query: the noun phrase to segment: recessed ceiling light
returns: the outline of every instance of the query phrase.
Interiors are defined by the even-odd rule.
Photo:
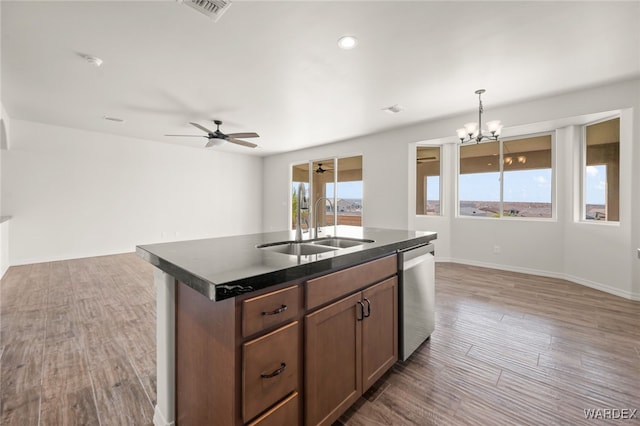
[[[338,46],[342,49],[347,50],[352,49],[357,46],[358,42],[357,38],[353,36],[343,36],[338,39]]]

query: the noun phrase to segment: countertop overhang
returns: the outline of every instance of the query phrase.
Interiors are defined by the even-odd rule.
[[[295,235],[294,231],[284,231],[143,245],[136,246],[137,254],[156,267],[196,290],[213,301],[218,301],[283,283],[306,277],[322,274],[394,253],[411,247],[428,243],[436,238],[437,234],[433,232],[346,226],[341,225],[322,228],[322,237],[333,236],[374,240],[374,242],[348,248],[311,255],[289,255],[256,248],[262,244],[294,240]],[[306,234],[303,239],[308,240],[310,236]]]

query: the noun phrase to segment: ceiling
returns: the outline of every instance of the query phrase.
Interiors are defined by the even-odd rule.
[[[211,119],[221,119],[223,132],[259,132],[258,148],[252,149],[226,144],[212,149],[258,155],[267,155],[342,140],[467,111],[472,121],[477,107],[476,89],[484,87],[485,118],[491,119],[491,107],[640,76],[640,32],[637,27],[640,2],[500,2],[367,1],[337,2],[315,1],[235,1],[217,22],[174,0],[159,1],[2,1],[2,102],[11,119],[21,119],[204,149],[205,138],[169,138],[165,134],[201,134],[189,121],[216,129]],[[339,50],[336,41],[345,33],[357,36],[360,44],[353,50]],[[80,55],[98,56],[105,62],[99,67],[91,66]],[[405,110],[395,115],[381,109],[398,103]],[[104,115],[125,119],[123,123],[104,120]]]

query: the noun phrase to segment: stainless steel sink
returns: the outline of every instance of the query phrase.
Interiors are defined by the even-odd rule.
[[[374,242],[374,240],[366,239],[362,239],[339,237],[328,237],[309,241],[310,244],[333,247],[342,248],[347,248]]]
[[[321,245],[309,244],[308,242],[300,243],[289,241],[285,242],[273,243],[265,244],[257,246],[258,248],[275,252],[291,255],[310,255],[337,250],[339,248],[325,245]]]

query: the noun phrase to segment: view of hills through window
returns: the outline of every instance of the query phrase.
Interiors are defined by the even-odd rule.
[[[619,221],[619,177],[620,155],[620,118],[616,118],[585,126],[583,146],[584,160],[583,189],[583,219],[590,221]]]
[[[544,135],[500,142],[490,142],[460,146],[460,169],[458,181],[459,216],[506,217],[527,217],[552,218],[552,168],[551,135]],[[502,143],[502,154],[500,149]]]
[[[302,219],[301,228],[305,229],[309,226],[315,226],[313,222],[317,217],[319,226],[334,225],[332,224],[362,226],[363,200],[362,156],[335,158],[330,158],[292,166],[292,214],[292,229],[296,229],[297,189],[299,184],[304,182],[311,212],[307,211],[302,212]],[[312,211],[317,207],[317,211]]]

